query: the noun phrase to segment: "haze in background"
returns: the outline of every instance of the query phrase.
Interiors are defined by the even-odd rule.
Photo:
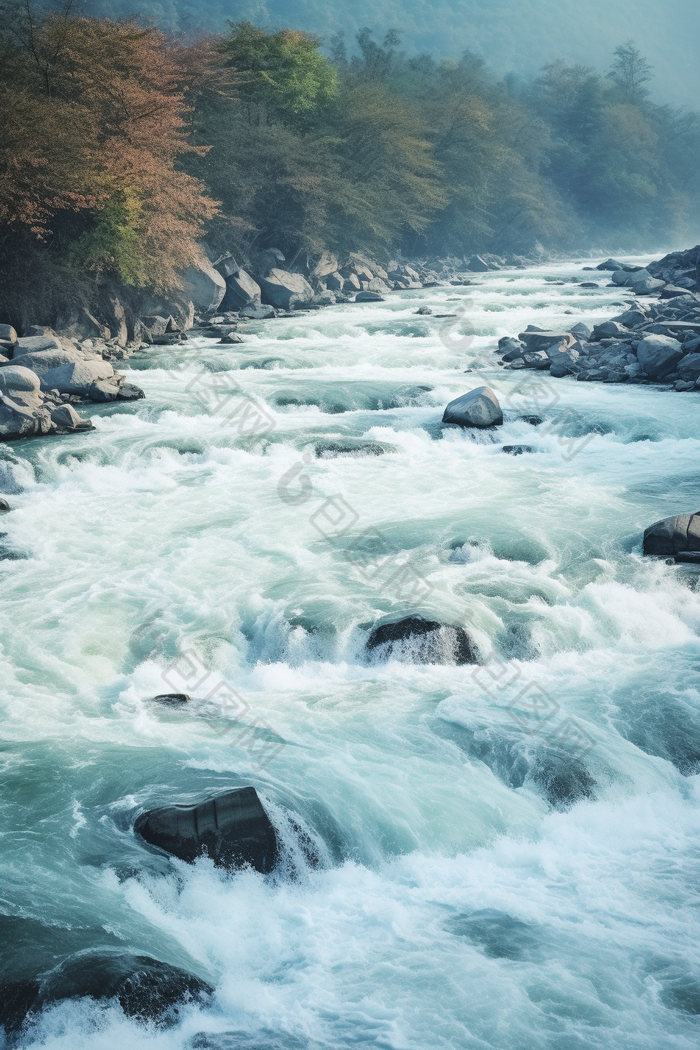
[[[696,0],[566,0],[381,0],[356,0],[351,5],[345,0],[213,0],[205,3],[192,0],[165,0],[161,3],[142,0],[88,0],[86,11],[97,14],[130,14],[137,10],[165,29],[192,32],[223,29],[227,20],[247,19],[267,28],[295,27],[318,33],[328,41],[333,34],[344,31],[349,44],[359,29],[366,25],[379,32],[397,28],[407,51],[429,52],[437,56],[457,57],[468,49],[482,56],[498,72],[531,76],[545,63],[557,57],[594,66],[599,71],[608,68],[614,46],[631,37],[654,66],[653,96],[658,102],[696,107],[700,92],[700,65],[696,59],[700,40],[700,3]]]

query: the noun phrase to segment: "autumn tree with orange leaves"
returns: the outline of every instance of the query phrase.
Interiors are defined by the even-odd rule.
[[[129,284],[166,292],[178,286],[178,271],[197,257],[197,239],[216,206],[198,180],[178,169],[178,158],[195,148],[188,144],[183,65],[161,32],[132,23],[73,16],[70,3],[60,12],[38,13],[30,0],[4,5],[0,29],[0,244],[5,252],[19,245],[43,244],[83,271],[110,274]]]

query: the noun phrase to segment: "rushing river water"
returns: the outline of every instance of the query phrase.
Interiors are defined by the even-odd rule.
[[[50,1048],[345,1048],[547,1050],[697,1048],[700,1007],[699,883],[700,605],[694,569],[641,558],[641,531],[660,516],[699,509],[700,395],[564,380],[496,370],[483,355],[499,335],[609,317],[628,295],[619,289],[581,290],[567,280],[582,277],[581,263],[483,275],[473,287],[439,287],[247,326],[242,347],[198,338],[181,348],[152,348],[132,359],[130,378],[145,387],[146,401],[98,409],[93,433],[2,446],[0,479],[14,510],[2,519],[2,843],[0,887],[3,976],[16,979],[49,969],[65,954],[96,946],[126,948],[184,968],[217,988],[210,1006],[189,1006],[170,1030],[138,1025],[113,1005],[68,1000],[48,1010],[21,1043]],[[133,818],[141,809],[253,784],[285,843],[282,871],[270,877],[163,860],[133,836]],[[365,646],[371,626],[412,614],[466,627],[481,655],[479,667],[419,663],[370,659]],[[486,380],[497,390],[507,417],[498,431],[470,433],[439,424],[446,402]],[[148,699],[176,688],[208,702],[171,710]],[[527,445],[533,452],[505,455],[502,445]]]

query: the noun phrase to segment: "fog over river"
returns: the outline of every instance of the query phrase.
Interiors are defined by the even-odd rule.
[[[14,509],[2,519],[2,839],[0,885],[5,976],[16,980],[49,969],[66,953],[94,947],[124,948],[181,967],[216,987],[210,1005],[184,1007],[179,1024],[167,1029],[139,1025],[113,1005],[69,1000],[47,1010],[20,1043],[59,1050],[211,1047],[284,1050],[373,1046],[396,1050],[695,1049],[700,1011],[700,931],[697,912],[700,840],[700,605],[696,568],[641,558],[641,533],[652,521],[699,507],[700,396],[647,386],[576,382],[496,369],[492,350],[499,335],[605,319],[632,296],[622,288],[581,289],[570,281],[590,259],[478,276],[473,286],[429,288],[246,326],[241,347],[198,338],[180,347],[151,347],[128,362],[147,400],[96,409],[95,432],[1,446],[0,486]],[[153,805],[193,800],[242,785],[255,785],[283,843],[283,866],[272,876],[165,860],[133,835],[134,817]],[[481,663],[459,666],[411,662],[411,647],[384,662],[365,649],[371,627],[411,614],[467,629]],[[474,433],[440,425],[446,402],[485,381],[496,390],[506,413],[503,428]],[[192,694],[193,704],[169,709],[149,698],[174,689]],[[504,454],[503,445],[531,447],[520,455]]]

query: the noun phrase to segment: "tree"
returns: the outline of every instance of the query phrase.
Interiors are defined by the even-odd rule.
[[[643,105],[650,94],[645,86],[653,77],[652,67],[630,39],[616,48],[614,52],[615,60],[607,76],[616,85],[621,101],[638,106]]]
[[[318,51],[321,41],[311,34],[286,29],[270,35],[249,22],[231,23],[231,35],[221,44],[228,64],[238,74],[237,87],[239,99],[247,106],[249,123],[281,122],[305,126],[319,109],[337,96],[337,76],[332,64]]]

